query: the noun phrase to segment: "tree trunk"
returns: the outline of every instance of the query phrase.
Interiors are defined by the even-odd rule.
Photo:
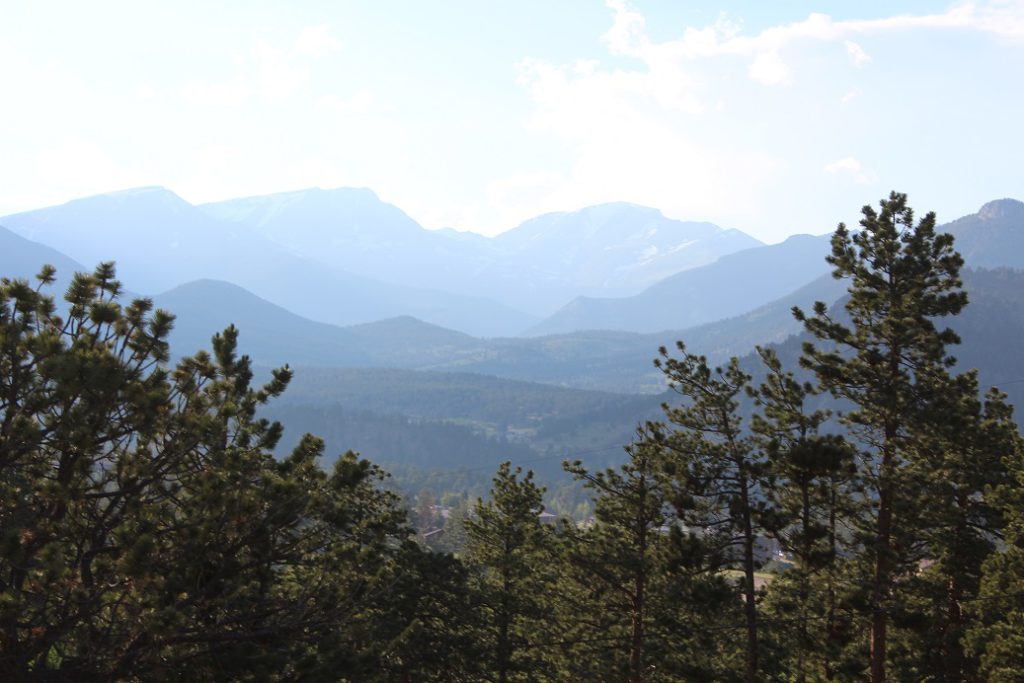
[[[837,554],[837,496],[836,485],[833,480],[830,493],[829,514],[829,532],[830,566],[828,570],[828,582],[827,647],[825,653],[825,675],[827,680],[833,680],[835,676],[832,657],[834,642],[838,635],[836,631],[836,601],[835,578],[835,565]]]
[[[744,608],[746,620],[747,639],[746,666],[746,680],[750,683],[758,682],[758,639],[755,598],[754,573],[755,569],[754,556],[754,537],[749,498],[748,485],[744,475],[741,485],[741,494],[744,543],[744,554],[743,558],[744,572],[744,593],[745,603]]]
[[[889,564],[892,536],[893,498],[893,488],[890,481],[890,470],[896,465],[893,461],[893,450],[898,432],[898,418],[890,409],[884,420],[884,429],[878,473],[878,508],[875,564],[872,585],[872,621],[870,645],[870,683],[884,683],[886,676],[887,636],[887,616],[885,603],[891,581]],[[890,391],[900,383],[899,371],[902,349],[898,342],[891,342],[888,354],[888,377],[886,386]],[[889,311],[898,309],[897,302],[892,299],[895,285],[894,275],[889,271]]]
[[[800,607],[800,615],[798,627],[798,638],[797,683],[806,683],[806,661],[809,648],[808,636],[807,617],[809,593],[809,560],[812,549],[812,542],[810,538],[811,509],[809,488],[810,484],[806,479],[801,481],[802,507],[801,511],[803,564],[801,569],[799,593]]]
[[[643,611],[644,593],[644,580],[642,573],[635,578],[635,589],[634,606],[632,618],[632,631],[630,661],[630,683],[643,683],[643,673],[644,617]]]
[[[507,683],[511,657],[509,637],[511,615],[510,614],[509,596],[511,589],[511,582],[508,565],[511,550],[508,539],[506,537],[504,551],[504,565],[502,571],[501,613],[499,619],[499,630],[497,648],[498,678],[499,683]]]
[[[887,452],[883,452],[879,475],[883,482],[879,488],[879,509],[877,521],[876,552],[872,585],[872,604],[873,608],[870,647],[870,683],[884,683],[886,677],[887,615],[884,603],[887,595],[890,579],[889,556],[891,540],[892,514],[892,494],[884,479],[889,463],[890,456]]]
[[[634,579],[631,649],[630,656],[630,683],[642,683],[644,678],[643,671],[643,652],[645,635],[644,629],[646,590],[646,570],[645,563],[647,555],[648,534],[647,521],[645,514],[645,506],[641,505],[636,524],[639,564]],[[641,474],[640,481],[641,487],[646,487],[646,478]]]

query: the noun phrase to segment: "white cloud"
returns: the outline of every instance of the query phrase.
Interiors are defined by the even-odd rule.
[[[211,177],[232,172],[243,157],[243,150],[236,145],[218,144],[211,144],[199,148],[195,155],[197,169],[198,173]]]
[[[862,67],[871,61],[871,57],[865,52],[861,46],[851,40],[847,40],[845,43],[846,50],[852,64],[857,67]]]
[[[589,202],[619,199],[655,205],[688,217],[715,214],[719,220],[760,220],[756,215],[773,198],[773,191],[800,182],[812,182],[819,174],[816,147],[843,136],[843,117],[834,115],[837,104],[847,105],[864,94],[835,69],[846,61],[859,68],[873,61],[863,46],[897,38],[891,34],[911,31],[962,30],[1014,35],[1016,23],[997,26],[995,16],[1005,21],[1023,15],[1024,0],[1015,0],[1013,12],[994,13],[995,5],[961,4],[942,12],[861,20],[836,20],[824,13],[812,13],[804,19],[745,35],[741,24],[721,14],[712,25],[686,27],[676,39],[654,40],[648,32],[644,15],[625,0],[606,0],[612,23],[602,38],[609,54],[620,58],[613,67],[592,59],[557,64],[532,58],[518,63],[519,80],[535,105],[526,125],[531,132],[550,136],[568,157],[545,172],[515,174],[493,183],[487,194],[495,209],[508,217],[581,206]],[[875,176],[851,156],[824,165],[828,174],[860,184],[875,183]],[[792,85],[783,95],[772,88],[757,88],[755,84],[774,86]]]
[[[645,32],[645,19],[641,14],[627,7],[625,0],[607,0],[606,5],[615,11],[612,27],[602,37],[607,44],[612,54],[640,57],[649,46]]]
[[[290,53],[277,47],[266,40],[258,40],[251,49],[249,63],[253,65],[249,70],[248,79],[252,84],[254,90],[264,99],[270,101],[281,101],[289,99],[307,86],[311,77],[308,65],[300,62],[296,57],[294,51]]]
[[[1018,40],[1024,39],[1024,0],[997,0],[994,2],[974,9],[976,13],[975,24],[981,29],[1009,39]]]
[[[144,82],[139,84],[138,84],[135,90],[135,97],[140,100],[150,100],[156,97],[156,88],[150,83]]]
[[[855,157],[845,157],[829,163],[824,166],[824,170],[830,174],[849,174],[857,184],[868,184],[874,179],[869,174],[865,173],[861,164]]]
[[[749,67],[748,72],[750,77],[754,80],[769,86],[792,84],[792,72],[776,51],[769,51],[757,55]]]
[[[611,6],[616,8],[616,24],[620,26],[609,33],[620,39],[613,44],[631,46],[629,53],[659,51],[681,59],[696,59],[726,56],[754,56],[771,52],[800,41],[833,42],[855,35],[869,35],[889,31],[917,29],[956,28],[975,30],[1015,38],[1024,38],[1024,0],[1008,0],[982,5],[972,2],[955,6],[942,14],[904,15],[868,20],[834,20],[827,14],[811,12],[805,20],[767,28],[755,35],[743,35],[738,24],[720,16],[714,25],[701,28],[687,27],[680,39],[654,46],[631,34],[643,26],[642,17],[629,10],[618,0]]]
[[[347,98],[334,93],[330,93],[320,97],[319,105],[336,114],[345,115],[365,114],[370,112],[376,104],[376,97],[370,90],[362,90]]]
[[[715,108],[717,100],[704,102],[701,97],[710,84],[700,75],[708,60],[749,57],[747,76],[761,84],[774,86],[794,83],[799,69],[782,58],[782,49],[800,42],[842,42],[852,63],[860,67],[871,61],[870,55],[849,36],[900,30],[942,28],[962,28],[1011,34],[1016,31],[1012,19],[1024,17],[1024,2],[1017,0],[1013,8],[988,6],[980,8],[973,4],[956,6],[944,13],[913,16],[905,15],[878,19],[837,21],[823,13],[812,13],[805,20],[767,28],[754,35],[744,35],[740,24],[722,14],[711,26],[686,28],[680,38],[659,43],[649,40],[643,15],[628,5],[626,0],[607,0],[606,5],[613,10],[612,26],[602,37],[611,54],[632,57],[643,63],[643,69],[602,71],[594,60],[576,62],[571,68],[555,66],[543,61],[525,60],[520,64],[520,82],[528,85],[535,100],[546,104],[535,120],[551,120],[561,108],[553,100],[582,100],[612,108],[606,119],[623,107],[623,100],[651,99],[663,108],[688,113],[698,113]],[[844,104],[857,95],[843,97]]]
[[[197,80],[191,80],[181,84],[178,90],[179,97],[188,105],[198,107],[222,107],[226,108],[237,107],[244,103],[252,94],[250,87],[242,81],[230,81],[214,83]]]
[[[848,104],[861,96],[864,93],[858,88],[854,88],[845,93],[841,99],[841,104],[845,105]]]
[[[861,170],[861,165],[859,161],[852,157],[847,157],[831,162],[825,165],[824,170],[829,173],[836,174],[834,173],[845,172],[859,173]]]
[[[311,80],[310,60],[323,57],[339,50],[341,45],[330,34],[326,25],[304,28],[291,46],[283,47],[268,39],[262,30],[248,48],[235,54],[232,61],[236,74],[222,81],[190,80],[181,84],[178,89],[179,97],[192,106],[231,108],[240,106],[255,97],[268,102],[282,102],[290,99],[309,87]]]
[[[100,144],[92,140],[81,138],[69,138],[41,150],[35,155],[33,166],[35,177],[46,179],[47,194],[66,200],[68,196],[80,196],[107,192],[114,188],[124,188],[141,185],[138,172],[124,167],[109,155]]]
[[[293,45],[293,53],[314,57],[321,57],[338,51],[342,48],[340,42],[330,35],[328,25],[318,25],[304,28]]]
[[[532,216],[564,208],[558,195],[564,191],[567,180],[561,173],[543,170],[539,171],[519,172],[489,183],[486,190],[486,198],[489,206],[499,214],[498,222],[507,227],[519,224]]]
[[[635,70],[603,70],[578,64],[560,67],[531,59],[520,64],[520,79],[536,105],[529,123],[533,131],[553,135],[571,144],[572,161],[569,168],[517,174],[491,184],[487,195],[505,229],[541,212],[575,209],[592,203],[621,200],[656,206],[678,216],[710,215],[725,203],[742,212],[744,201],[735,199],[735,185],[755,186],[774,172],[778,162],[757,150],[740,149],[729,141],[702,137],[688,128],[687,121],[703,126],[712,110],[723,111],[726,105],[717,97],[704,106],[700,96],[706,87],[700,79],[654,50],[645,54],[643,67]]]
[[[350,173],[341,168],[333,161],[316,157],[306,157],[290,163],[283,168],[283,176],[285,184],[290,187],[302,188],[314,186],[319,186],[327,188],[353,185],[358,184]]]

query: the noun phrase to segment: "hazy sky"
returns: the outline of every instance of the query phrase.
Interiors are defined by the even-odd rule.
[[[709,220],[774,242],[794,232],[824,233],[894,188],[911,193],[911,204],[950,221],[992,198],[1024,195],[1024,1],[973,2],[686,2],[671,0],[451,0],[283,2],[253,0],[198,2],[0,0],[0,215],[130,186],[165,185],[193,203],[314,186],[368,186],[429,228],[449,226],[493,235],[539,213],[619,199],[657,207],[674,218]]]

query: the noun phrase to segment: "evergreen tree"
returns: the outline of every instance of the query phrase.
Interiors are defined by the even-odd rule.
[[[764,493],[769,506],[762,518],[767,529],[791,559],[794,566],[775,578],[769,592],[769,608],[777,623],[785,625],[774,629],[773,636],[785,652],[783,668],[798,682],[833,678],[843,640],[843,619],[839,612],[839,552],[845,545],[840,533],[840,525],[848,520],[850,508],[852,453],[840,436],[820,433],[831,412],[807,406],[815,394],[812,384],[798,382],[792,372],[784,372],[778,356],[771,349],[756,348],[768,372],[765,381],[750,393],[759,411],[752,416],[751,427],[768,459]]]
[[[67,319],[59,318],[53,301],[41,289],[55,280],[53,268],[43,268],[37,289],[20,280],[0,282],[0,414],[0,507],[4,543],[0,563],[0,668],[7,677],[56,667],[87,677],[97,657],[110,658],[116,654],[93,650],[108,629],[120,633],[141,611],[133,584],[148,568],[148,550],[165,494],[146,501],[149,509],[140,509],[138,496],[160,481],[170,467],[171,456],[150,455],[147,441],[138,442],[136,435],[155,433],[172,404],[166,373],[158,364],[166,360],[170,317],[159,311],[150,316],[151,304],[139,300],[124,310],[115,302],[120,290],[111,266],[104,263],[92,276],[76,275],[67,293]]]
[[[500,682],[542,680],[546,669],[545,650],[539,645],[551,635],[548,599],[553,586],[553,528],[539,523],[544,489],[536,485],[529,470],[523,477],[521,468],[512,469],[509,462],[501,464],[494,478],[489,501],[478,499],[473,514],[463,522],[467,542],[466,559],[478,599],[481,624],[478,641],[482,654],[484,680]]]
[[[867,588],[865,599],[870,615],[870,679],[875,683],[886,680],[888,635],[897,583],[917,571],[922,527],[921,513],[934,489],[922,486],[911,465],[923,455],[913,445],[942,423],[943,394],[949,389],[948,369],[954,362],[945,349],[959,340],[953,330],[936,328],[936,320],[958,313],[967,302],[958,276],[963,260],[953,249],[953,237],[935,232],[935,217],[930,212],[917,224],[903,194],[893,193],[876,209],[864,206],[860,232],[852,233],[841,223],[832,238],[832,251],[828,259],[835,277],[851,280],[843,318],[834,318],[820,301],[810,316],[795,308],[794,313],[820,342],[805,344],[802,364],[815,372],[821,385],[838,398],[853,404],[841,417],[858,449],[865,494],[862,522],[856,529]]]
[[[760,520],[765,510],[762,485],[767,471],[764,455],[745,426],[739,410],[741,398],[745,397],[751,377],[742,370],[734,357],[725,368],[710,369],[705,358],[687,352],[683,343],[677,342],[680,358],[672,358],[663,347],[656,365],[663,370],[673,389],[685,397],[686,403],[677,407],[665,406],[667,417],[675,429],[662,440],[667,451],[664,469],[674,490],[673,500],[684,523],[691,527],[703,529],[725,566],[737,566],[740,572],[746,637],[745,652],[745,679],[752,682],[762,678],[755,573],[759,565],[755,547],[760,531]]]
[[[409,681],[435,681],[445,683],[482,680],[481,648],[479,643],[473,591],[465,565],[449,554],[433,552],[408,539],[383,570],[374,587],[381,592],[374,600],[365,636],[373,641],[361,643],[365,668],[351,677],[352,681],[364,682]]]
[[[628,450],[629,460],[619,468],[590,473],[579,461],[565,464],[566,469],[595,493],[595,525],[567,537],[568,570],[573,586],[568,592],[573,616],[567,629],[568,641],[563,680],[627,680],[631,683],[688,680],[729,680],[728,667],[715,627],[728,622],[734,593],[721,575],[709,571],[701,538],[679,526],[666,496],[660,473],[664,451],[659,438],[644,433]]]
[[[976,620],[966,636],[969,653],[979,659],[980,677],[993,683],[1008,683],[1019,681],[1024,667],[1024,451],[1018,438],[1015,448],[1006,454],[1004,461],[1013,478],[999,488],[997,498],[1006,520],[1005,547],[990,556],[984,564],[980,589],[976,600],[968,605]]]
[[[918,435],[911,446],[915,455],[910,464],[910,473],[920,490],[929,492],[920,514],[921,525],[916,554],[922,557],[917,572],[896,584],[893,620],[898,629],[894,635],[893,669],[922,680],[941,681],[977,680],[979,660],[962,646],[980,588],[983,563],[994,551],[1005,521],[990,492],[1005,487],[1010,479],[1002,460],[1013,451],[1017,432],[1010,409],[999,392],[991,391],[984,402],[979,400],[976,375],[973,371],[950,378],[950,390],[944,393],[945,405],[940,405],[942,420],[930,433]]]
[[[38,290],[22,280],[0,282],[0,675],[6,679],[128,680],[360,679],[354,672],[381,669],[373,616],[387,590],[380,580],[408,529],[393,497],[380,491],[380,471],[352,454],[340,459],[330,475],[318,466],[323,442],[306,436],[289,457],[277,462],[271,454],[283,427],[256,416],[261,406],[283,391],[291,375],[287,367],[274,372],[268,384],[254,388],[249,358],[236,356],[237,333],[232,327],[214,338],[212,355],[203,351],[169,368],[166,338],[173,319],[143,298],[122,307],[112,265],[103,263],[92,275],[76,275],[67,293],[64,317],[40,288],[53,282],[53,269],[43,269]]]

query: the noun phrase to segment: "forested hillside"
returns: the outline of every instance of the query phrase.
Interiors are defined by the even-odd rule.
[[[287,394],[267,409],[265,414],[286,424],[288,433],[311,431],[326,438],[329,456],[351,447],[388,466],[411,464],[429,468],[429,462],[452,475],[463,469],[491,466],[515,453],[551,459],[535,468],[547,484],[564,478],[556,464],[563,458],[629,441],[637,424],[658,417],[661,403],[674,397],[669,393],[634,396],[575,390],[469,374],[371,369],[309,369],[299,367]],[[1014,349],[1024,333],[1024,272],[1010,269],[992,270],[976,269],[963,271],[964,287],[971,303],[950,323],[963,339],[954,352],[960,367],[978,369],[980,385],[1001,387],[1012,405],[1024,404],[1024,362]],[[758,342],[774,342],[778,337],[756,340],[756,332],[798,325],[787,305],[779,304],[747,316],[649,341],[671,347],[681,338],[692,353],[705,353],[712,335],[741,359],[742,367],[760,380],[764,374],[759,356],[751,350]],[[771,345],[786,365],[800,374],[799,359],[807,335],[796,335]],[[799,306],[808,311],[813,304],[813,292],[843,291],[847,285],[829,278],[811,287]],[[588,463],[604,466],[618,462],[622,453],[616,449],[588,456]],[[637,351],[665,389],[664,375],[653,366],[654,353]],[[712,366],[728,359],[722,351],[708,355]],[[751,411],[750,400],[740,397],[743,412]],[[370,428],[370,424],[392,424],[381,430]],[[451,447],[456,434],[462,446]],[[842,312],[842,301],[834,309]]]
[[[548,480],[561,478],[559,462],[577,453],[600,450],[599,462],[610,464],[621,461],[621,445],[629,441],[638,423],[657,416],[662,396],[631,396],[577,390],[495,378],[482,375],[386,370],[297,369],[288,393],[261,413],[286,425],[286,434],[315,433],[326,439],[328,460],[350,448],[389,466],[409,465],[457,474],[464,469],[492,471],[500,461],[545,458],[548,462],[539,468]]]

